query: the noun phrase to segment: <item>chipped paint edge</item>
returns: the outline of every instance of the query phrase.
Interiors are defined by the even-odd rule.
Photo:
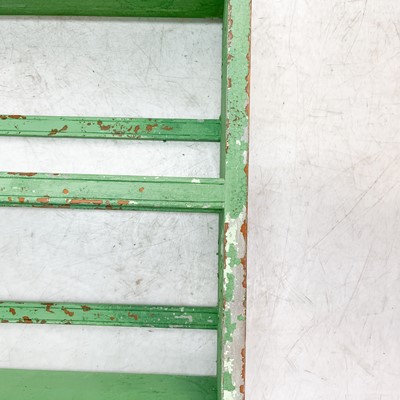
[[[124,140],[137,140],[207,142],[219,142],[221,138],[220,120],[164,119],[89,117],[67,117],[12,115],[0,115],[0,137],[27,137],[40,138],[101,139]]]
[[[218,308],[212,307],[153,306],[144,305],[90,304],[41,302],[7,302],[0,302],[0,324],[14,323],[35,324],[93,325],[100,326],[139,327],[193,329],[217,329],[218,321]]]
[[[221,175],[225,180],[225,210],[221,215],[220,232],[220,272],[219,283],[220,297],[219,304],[220,310],[218,375],[219,379],[218,400],[245,400],[245,362],[247,267],[247,213],[248,191],[248,160],[250,93],[251,0],[226,0],[224,21],[223,88],[222,115],[221,124],[224,130],[223,139],[221,143]]]

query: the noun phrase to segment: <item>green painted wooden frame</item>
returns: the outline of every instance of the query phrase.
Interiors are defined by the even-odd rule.
[[[190,329],[213,329],[218,331],[218,360],[217,377],[168,376],[41,371],[0,370],[1,392],[7,399],[30,400],[71,400],[79,397],[88,400],[126,400],[130,399],[151,400],[243,400],[245,395],[245,344],[248,162],[251,0],[86,0],[1,0],[0,15],[48,15],[124,17],[221,18],[223,22],[222,111],[220,120],[198,120],[72,117],[48,117],[13,115],[0,115],[0,136],[94,139],[200,141],[221,143],[221,178],[211,179],[84,175],[41,174],[34,172],[0,172],[0,206],[172,211],[211,212],[220,214],[219,298],[217,307],[190,307],[90,304],[0,302],[0,323],[69,324]]]

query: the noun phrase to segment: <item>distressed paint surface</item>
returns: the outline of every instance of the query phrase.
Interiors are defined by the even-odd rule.
[[[78,399],[95,400],[217,400],[216,377],[204,377],[157,375],[148,375],[111,373],[63,372],[8,370],[0,370],[0,381],[8,383],[1,387],[1,399],[36,400],[73,400]]]
[[[226,181],[225,208],[221,223],[220,297],[219,362],[219,395],[221,400],[242,400],[245,395],[245,336],[246,302],[247,217],[248,152],[249,130],[250,44],[251,18],[251,0],[229,0],[226,4],[224,23],[223,86],[222,122],[224,129],[224,137],[221,150],[221,172]]]
[[[217,389],[210,398],[225,400],[244,400],[245,348],[247,205],[247,192],[249,108],[250,18],[251,5],[249,0],[226,0],[224,18],[223,91],[222,117],[221,179],[186,179],[154,177],[119,177],[88,175],[56,175],[29,173],[0,173],[0,206],[21,206],[141,210],[219,212],[221,216],[218,327],[219,349]],[[143,120],[133,127],[125,125],[126,121],[102,119],[87,119],[88,123],[96,123],[83,128],[84,120],[73,121],[73,129],[59,117],[57,126],[41,125],[40,129],[31,127],[37,122],[30,118],[28,127],[23,117],[13,115],[0,117],[4,123],[3,136],[32,136],[69,137],[68,130],[76,137],[142,139],[144,133],[153,135],[146,138],[155,140],[175,137],[162,131],[173,131],[170,121],[150,124]],[[152,8],[152,3],[146,2],[146,9],[125,7],[122,15],[120,9],[114,9],[111,16],[163,16],[198,17],[221,16],[222,2],[199,1],[190,3],[176,0],[171,2],[157,2],[156,9]],[[64,8],[54,7],[54,2],[46,3],[39,1],[27,4],[20,0],[20,9],[15,8],[15,2],[8,6],[4,3],[0,7],[0,13],[6,14],[77,15],[110,15],[110,9],[76,11],[77,3],[71,2]],[[210,130],[198,130],[202,124],[197,121],[192,127],[196,132],[191,140],[218,141],[214,131],[219,125],[214,121]],[[188,140],[188,131],[178,122],[178,133],[173,140]],[[77,309],[73,311],[62,305],[59,311],[73,318]],[[155,393],[152,388],[149,399],[170,398],[165,390],[162,397],[154,397]],[[34,322],[29,316],[22,317],[11,322]],[[41,314],[44,309],[33,306],[37,313]],[[17,310],[10,311],[10,306],[7,313],[17,315]],[[196,399],[197,393],[190,391],[192,399]],[[182,314],[181,318],[190,319],[190,315]],[[41,323],[39,315],[34,321]],[[171,398],[178,398],[175,391]],[[209,12],[211,4],[214,12]],[[141,399],[147,398],[145,392]],[[79,313],[89,312],[82,309]],[[163,391],[157,390],[157,396]],[[202,393],[202,399],[208,398]],[[137,1],[137,5],[145,3]]]
[[[174,178],[154,177],[105,176],[95,175],[72,175],[5,172],[0,174],[0,206],[82,208],[136,210],[181,211],[216,212],[223,208],[224,200],[224,181],[219,179]]]
[[[105,326],[146,327],[164,328],[217,329],[218,313],[217,308],[204,307],[141,306],[102,304],[86,304],[52,303],[0,302],[0,323],[50,324],[96,325]]]
[[[0,136],[68,138],[112,139],[141,140],[184,141],[219,142],[221,138],[220,120],[149,119],[121,118],[60,117],[9,115],[0,115]]]
[[[167,17],[190,18],[221,18],[223,7],[223,0],[117,0],[87,0],[83,2],[80,0],[71,0],[67,1],[57,0],[2,0],[0,4],[0,15],[39,15],[68,16],[94,16],[117,17]]]

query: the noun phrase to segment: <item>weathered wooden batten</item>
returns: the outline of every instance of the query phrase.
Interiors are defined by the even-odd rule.
[[[247,192],[248,170],[250,37],[251,0],[1,0],[0,15],[25,15],[178,18],[219,18],[223,22],[222,111],[220,120],[157,119],[25,116],[21,115],[0,115],[0,137],[46,137],[53,141],[62,138],[221,142],[221,176],[215,179],[88,175],[67,175],[14,171],[0,173],[0,207],[49,207],[74,209],[141,210],[218,213],[220,217],[219,252],[219,299],[216,307],[189,307],[59,303],[55,298],[46,303],[0,302],[0,323],[64,324],[191,329],[209,329],[218,331],[218,371],[216,377],[172,376],[43,371],[0,370],[1,398],[9,400],[70,400],[78,398],[89,400],[124,399],[157,400],[243,400],[245,391],[246,256],[247,240]]]

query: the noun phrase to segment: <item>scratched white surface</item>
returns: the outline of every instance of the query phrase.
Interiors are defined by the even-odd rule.
[[[166,117],[171,118],[218,118],[220,113],[221,25],[215,22],[75,19],[59,18],[0,18],[0,114],[7,114]],[[0,298],[10,300],[62,301],[194,305],[215,305],[217,292],[217,217],[210,215],[73,211],[57,210],[3,209],[0,213],[0,263],[1,273]],[[139,372],[213,375],[216,371],[216,332],[85,327],[28,326],[4,325],[0,326],[0,368],[25,368]],[[105,141],[6,139],[0,140],[0,170],[115,174],[218,177],[219,144],[152,143]]]
[[[395,0],[342,1],[334,0],[253,0],[252,141],[250,178],[249,307],[247,362],[247,399],[255,400],[398,400],[400,396],[400,327],[399,216],[400,36],[400,4]],[[26,20],[23,29],[12,19],[1,19],[0,24],[0,99],[3,112],[31,113],[158,116],[217,117],[219,113],[219,38],[219,26],[194,23],[186,27],[189,34],[173,23],[149,25],[141,21],[139,30],[120,20],[102,30],[93,19],[89,25],[80,25],[78,21]],[[69,327],[51,327],[45,339],[41,327],[2,327],[0,338],[0,366],[73,368],[80,362],[84,369],[212,373],[215,338],[192,332],[173,337],[164,348],[165,357],[158,362],[157,342],[165,341],[164,331],[155,331],[144,340],[147,331]],[[207,239],[204,249],[212,246],[213,234],[207,235],[208,220],[201,225]],[[159,50],[166,34],[169,38],[166,48],[179,48],[177,52]],[[85,168],[99,167],[99,162],[89,158]],[[127,223],[119,213],[116,222]],[[7,158],[7,163],[23,162]],[[151,43],[145,37],[150,33]]]
[[[396,0],[362,0],[358,1],[328,0],[254,0],[253,47],[252,137],[249,254],[249,301],[247,385],[248,400],[398,400],[400,396],[400,202],[400,3]]]

